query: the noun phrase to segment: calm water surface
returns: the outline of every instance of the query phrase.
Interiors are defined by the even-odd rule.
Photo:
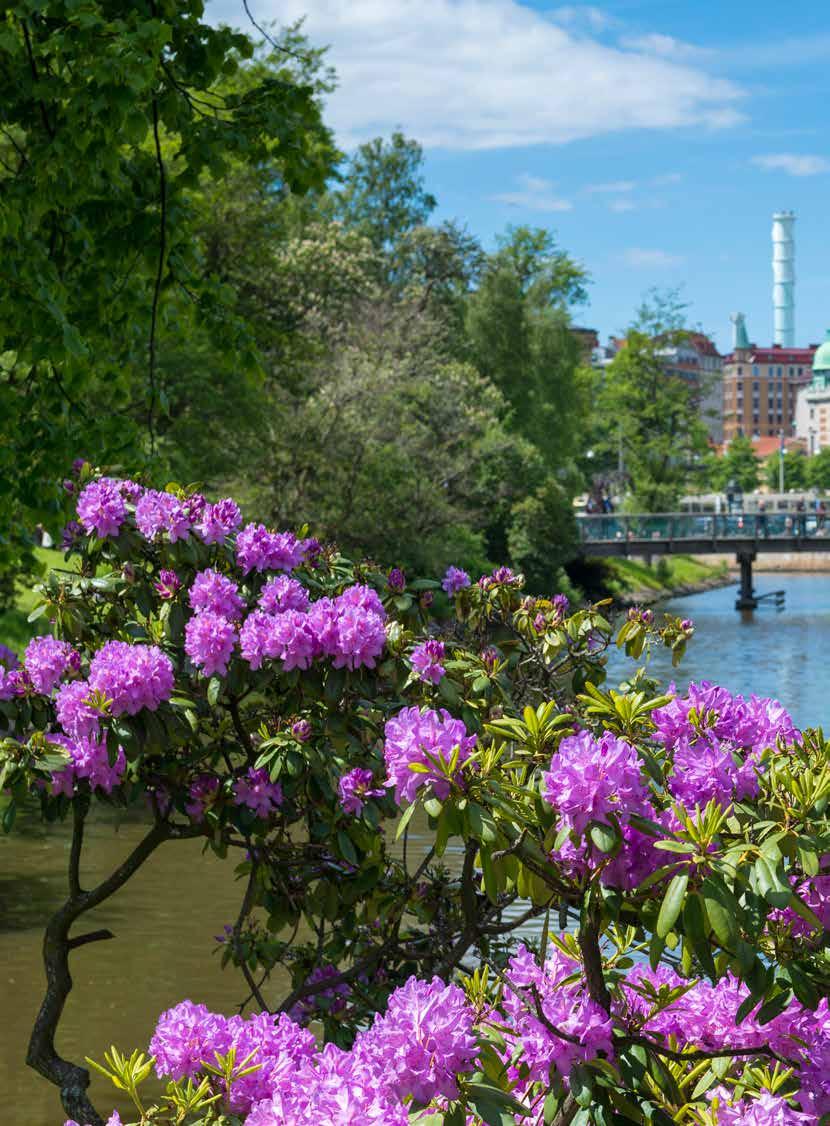
[[[764,605],[753,613],[740,614],[734,608],[737,587],[732,586],[672,601],[663,607],[672,613],[695,620],[696,632],[679,668],[672,671],[670,655],[656,650],[650,666],[660,680],[673,680],[682,689],[692,680],[708,679],[740,693],[780,698],[800,726],[830,726],[830,574],[760,574],[755,575],[756,592],[785,590],[785,606],[780,610]],[[621,671],[631,663],[613,661],[612,673]]]
[[[202,851],[199,842],[170,842],[114,897],[86,918],[83,929],[111,928],[117,939],[74,951],[71,963],[75,985],[62,1022],[58,1047],[68,1058],[79,1060],[87,1053],[98,1059],[112,1042],[122,1048],[146,1046],[159,1012],[187,996],[220,1011],[232,1012],[244,993],[237,973],[220,969],[212,937],[236,917],[241,891],[233,879],[232,865]],[[668,603],[667,610],[695,619],[698,631],[680,668],[673,673],[664,653],[656,653],[651,665],[658,676],[684,687],[692,679],[708,678],[736,691],[779,697],[801,725],[830,725],[830,575],[758,575],[755,583],[760,592],[784,588],[787,602],[782,612],[769,607],[743,617],[734,610],[734,586]],[[46,827],[26,818],[11,837],[0,836],[0,1090],[14,1126],[59,1126],[64,1121],[51,1086],[24,1066],[25,1046],[43,989],[40,947],[43,925],[64,894],[69,837],[64,827]],[[89,886],[110,872],[141,838],[145,826],[133,821],[115,827],[110,816],[99,815],[88,830],[84,879]],[[93,1099],[101,1109],[117,1105],[104,1081],[93,1080]],[[629,663],[615,658],[611,676],[624,676]]]

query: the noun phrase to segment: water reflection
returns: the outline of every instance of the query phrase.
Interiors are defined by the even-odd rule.
[[[827,670],[830,665],[830,575],[762,573],[754,575],[758,593],[781,589],[786,593],[783,610],[763,605],[752,614],[740,614],[734,610],[735,588],[724,588],[668,602],[665,609],[680,616],[694,618],[697,632],[678,670],[672,670],[670,656],[664,651],[656,651],[651,664],[655,676],[666,682],[674,679],[681,690],[692,680],[707,679],[722,684],[734,692],[776,697],[785,705],[800,726],[830,726],[830,694],[827,690]],[[609,671],[612,678],[626,675],[632,666],[626,659],[616,657]]]

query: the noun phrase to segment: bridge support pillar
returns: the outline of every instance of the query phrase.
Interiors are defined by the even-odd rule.
[[[740,566],[741,577],[739,594],[736,600],[736,610],[754,610],[758,604],[758,600],[754,593],[753,582],[752,565],[755,558],[755,552],[742,552],[737,554],[737,559]]]

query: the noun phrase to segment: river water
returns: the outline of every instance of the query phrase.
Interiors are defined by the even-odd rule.
[[[88,917],[83,929],[111,928],[117,939],[80,948],[71,955],[74,985],[61,1026],[58,1047],[69,1059],[99,1058],[112,1042],[121,1048],[146,1047],[159,1012],[186,997],[229,1014],[245,992],[235,970],[221,970],[213,936],[235,917],[242,889],[235,884],[231,865],[203,852],[199,842],[187,841],[165,844],[134,878],[109,901]],[[801,726],[830,725],[830,698],[826,671],[830,665],[830,575],[758,575],[755,584],[760,592],[782,588],[787,596],[783,610],[765,607],[748,616],[734,610],[735,587],[725,588],[667,603],[666,610],[695,620],[697,632],[679,669],[673,671],[664,651],[656,652],[650,665],[658,677],[684,687],[691,680],[707,678],[738,692],[779,697]],[[69,836],[64,826],[44,827],[33,817],[23,819],[10,837],[0,836],[0,1077],[7,1122],[22,1126],[59,1126],[63,1121],[53,1088],[24,1065],[26,1043],[43,989],[40,943],[45,920],[64,895]],[[83,876],[87,887],[110,872],[141,838],[145,827],[135,819],[116,826],[110,814],[102,813],[89,826]],[[99,1108],[125,1107],[103,1080],[93,1079],[92,1095]],[[612,676],[623,677],[631,664],[615,657]]]

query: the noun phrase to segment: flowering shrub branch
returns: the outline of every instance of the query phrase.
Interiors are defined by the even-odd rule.
[[[65,1109],[78,1123],[101,1123],[86,1094],[88,1073],[55,1052],[55,1033],[70,986],[69,953],[107,933],[70,934],[73,924],[130,878],[162,842],[200,836],[221,857],[236,853],[243,889],[238,917],[220,938],[223,964],[238,965],[248,993],[239,1015],[227,1019],[187,1000],[161,1016],[147,1059],[111,1052],[104,1068],[132,1098],[140,1122],[283,1124],[304,1123],[620,1123],[820,1122],[830,1111],[830,968],[827,939],[830,920],[830,764],[821,733],[798,732],[781,705],[702,684],[662,693],[641,669],[619,691],[604,689],[606,651],[613,642],[637,659],[658,643],[679,656],[694,630],[690,622],[634,610],[615,637],[601,606],[571,612],[564,598],[526,598],[520,577],[503,567],[476,582],[452,567],[441,583],[351,563],[311,538],[243,523],[239,507],[172,486],[163,492],[79,470],[77,526],[68,531],[68,567],[43,583],[41,607],[54,631],[0,664],[0,705],[6,726],[0,769],[11,799],[4,824],[34,792],[47,819],[73,816],[67,900],[49,922],[44,949],[47,989],[30,1044],[29,1062],[60,1088]],[[127,861],[92,891],[82,890],[83,829],[91,803],[147,806],[151,827]],[[163,1105],[151,1110],[139,1090],[153,1071],[170,1083]],[[288,992],[280,997],[273,976],[279,966],[291,974]],[[515,940],[536,919],[538,944]],[[450,841],[461,857],[460,868],[445,863]]]

